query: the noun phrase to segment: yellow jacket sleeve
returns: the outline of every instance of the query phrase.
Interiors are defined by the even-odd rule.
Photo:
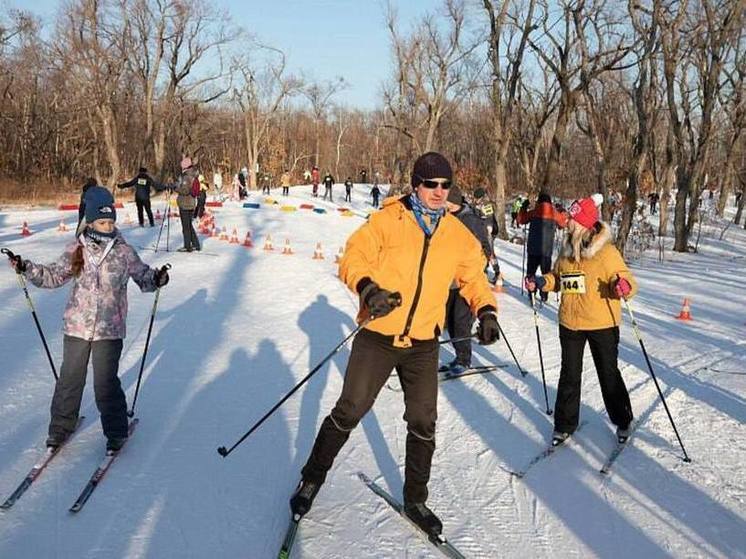
[[[465,238],[463,256],[456,269],[455,280],[459,288],[460,293],[469,304],[472,312],[476,316],[479,310],[486,306],[490,306],[497,310],[496,299],[489,287],[484,271],[486,264],[486,258],[479,242],[473,234],[467,230],[468,234]]]
[[[347,241],[344,253],[339,265],[339,277],[354,293],[358,293],[357,287],[360,281],[367,277],[374,280],[373,272],[377,267],[377,261],[383,245],[382,231],[377,226],[377,221],[372,216],[370,220],[353,233]]]
[[[618,276],[624,278],[630,283],[631,291],[628,298],[634,297],[638,290],[637,282],[631,272],[628,268],[617,248],[609,243],[607,250],[607,254],[604,263],[604,267],[607,273],[607,281],[610,286],[614,286]],[[617,298],[615,292],[613,297]]]

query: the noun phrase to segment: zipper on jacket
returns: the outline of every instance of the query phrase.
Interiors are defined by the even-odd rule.
[[[421,295],[423,280],[423,272],[429,248],[431,237],[426,235],[418,271],[417,285],[413,299],[412,305],[409,312],[405,326],[405,328],[401,336],[404,337],[408,336],[416,309]]]

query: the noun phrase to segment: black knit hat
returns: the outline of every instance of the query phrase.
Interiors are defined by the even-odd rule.
[[[442,155],[436,152],[427,152],[419,157],[414,164],[411,180],[411,184],[413,188],[417,186],[424,180],[440,178],[452,180],[452,169],[446,158]]]
[[[448,192],[447,201],[451,203],[459,206],[463,205],[463,195],[459,187],[454,184],[452,184]]]

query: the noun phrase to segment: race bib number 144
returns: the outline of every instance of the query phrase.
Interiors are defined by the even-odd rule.
[[[562,273],[560,277],[561,285],[561,292],[564,294],[586,294],[585,275],[581,272]]]

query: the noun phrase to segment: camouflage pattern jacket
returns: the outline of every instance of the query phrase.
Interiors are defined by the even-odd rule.
[[[63,318],[63,332],[67,335],[91,341],[126,338],[127,287],[130,276],[144,293],[155,291],[155,270],[143,263],[135,251],[118,232],[110,244],[99,244],[83,235],[66,247],[65,251],[57,261],[48,265],[36,264],[27,260],[26,276],[31,283],[40,288],[57,288],[72,280],[73,285]],[[84,265],[78,277],[74,277],[71,266],[73,254],[81,242],[83,246]]]

